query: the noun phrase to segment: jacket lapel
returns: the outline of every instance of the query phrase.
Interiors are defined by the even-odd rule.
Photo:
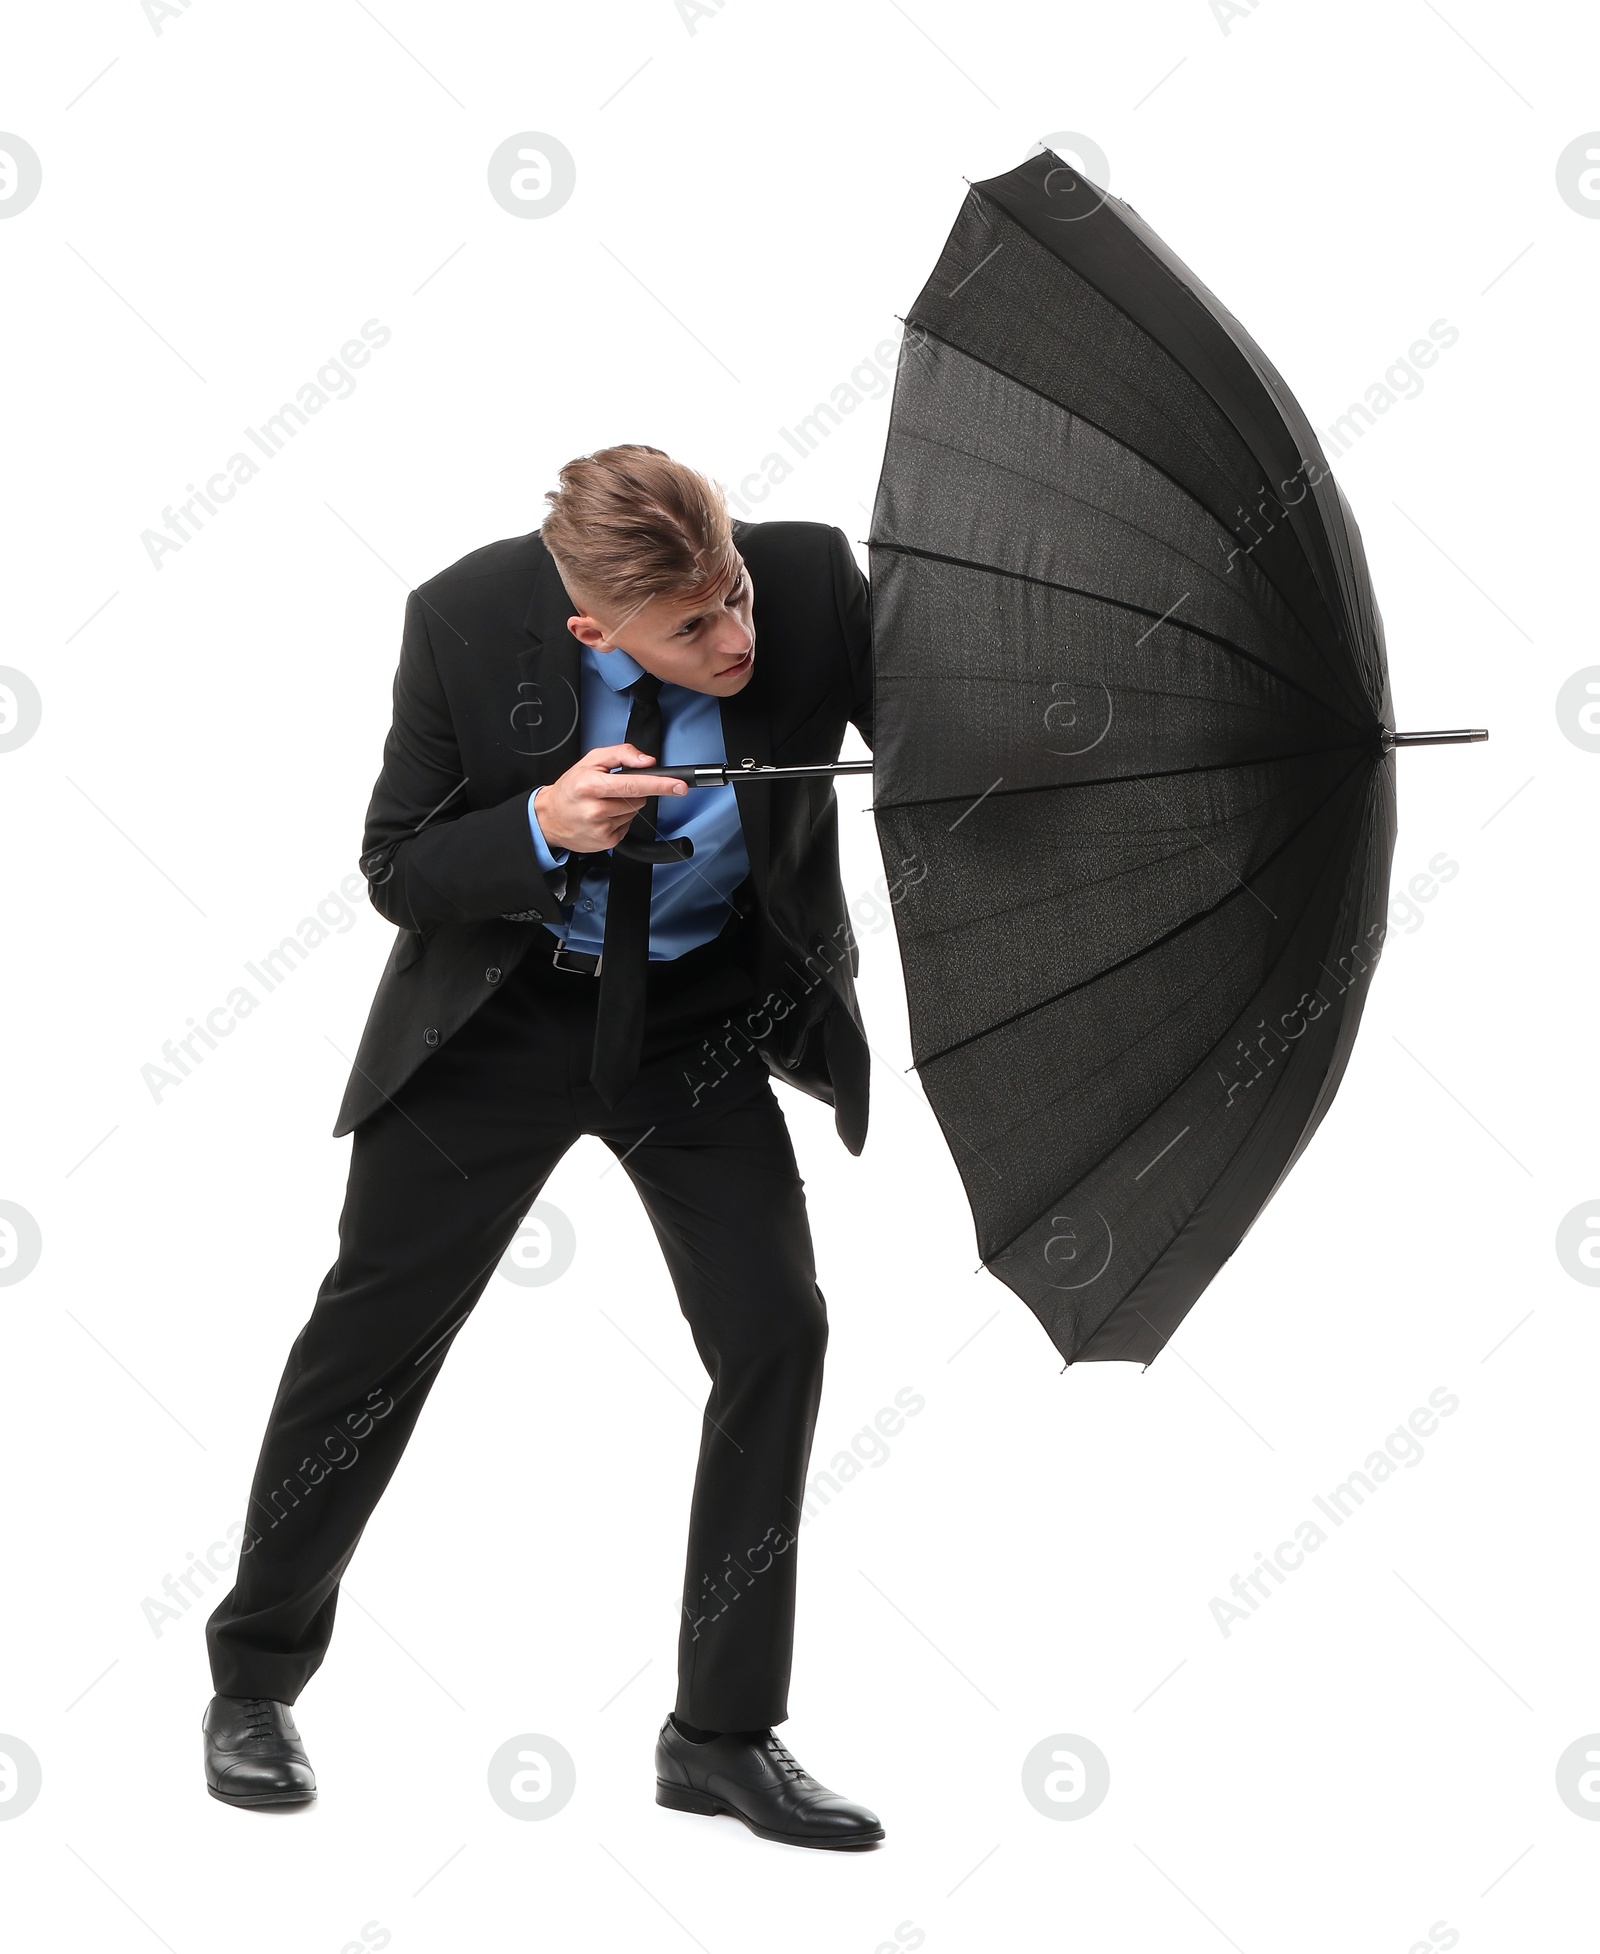
[[[731,768],[737,769],[746,758],[761,766],[771,761],[771,742],[761,655],[761,642],[758,630],[756,668],[743,690],[718,700],[726,758]],[[770,831],[770,804],[774,786],[755,782],[740,784],[735,780],[734,790],[757,903],[761,911],[767,908]]]
[[[537,785],[553,781],[580,757],[579,720],[580,655],[578,643],[567,628],[567,621],[578,609],[566,592],[548,550],[540,543],[532,596],[525,616],[526,646],[518,653],[516,691],[510,706],[511,750],[529,761]]]
[[[752,616],[756,631],[756,663],[750,680],[740,692],[718,700],[726,760],[737,769],[746,758],[761,766],[771,762],[768,673],[762,658],[761,589],[758,583]],[[763,913],[767,908],[772,784],[735,785],[736,799],[758,907]],[[735,520],[733,527],[734,544],[743,549],[749,525]]]

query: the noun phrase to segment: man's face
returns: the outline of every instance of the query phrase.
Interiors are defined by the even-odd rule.
[[[749,681],[754,667],[753,582],[741,556],[736,582],[719,598],[656,597],[610,627],[588,613],[572,616],[567,626],[580,641],[602,654],[617,647],[626,651],[641,667],[667,682],[720,697],[739,692]]]

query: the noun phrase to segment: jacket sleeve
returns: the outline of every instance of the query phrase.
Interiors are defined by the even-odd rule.
[[[471,809],[456,735],[431,645],[423,599],[413,590],[407,600],[401,653],[393,688],[393,719],[367,815],[360,863],[374,908],[396,926],[419,933],[440,924],[465,923],[532,912],[559,925],[563,919],[554,891],[540,864],[530,832],[529,795],[525,788],[493,806]]]
[[[869,748],[873,745],[873,679],[871,653],[871,603],[869,582],[858,566],[845,532],[835,527],[830,530],[832,581],[846,663],[847,680],[852,704],[848,715]]]

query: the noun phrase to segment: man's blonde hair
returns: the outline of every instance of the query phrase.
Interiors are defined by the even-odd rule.
[[[740,568],[730,517],[721,489],[705,475],[649,445],[624,443],[570,461],[560,470],[559,488],[546,494],[549,510],[539,531],[574,601],[602,606],[610,615],[634,613],[655,596],[714,598],[731,588]]]

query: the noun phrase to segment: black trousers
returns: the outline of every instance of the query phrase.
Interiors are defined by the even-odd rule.
[[[488,1002],[354,1135],[337,1259],[288,1358],[259,1455],[235,1586],[208,1621],[207,1639],[216,1691],[293,1702],[324,1659],[333,1627],[340,1580],[413,1428],[446,1352],[557,1162],[581,1133],[597,1134],[619,1158],[646,1208],[709,1380],[689,1526],[675,1710],[692,1724],[719,1729],[759,1728],[785,1719],[793,1640],[797,1535],[829,1331],[793,1149],[764,1064],[750,1053],[694,1105],[684,1081],[705,1036],[751,992],[744,935],[736,925],[715,942],[651,969],[644,1059],[636,1086],[610,1110],[587,1084],[598,981],[529,954]]]

